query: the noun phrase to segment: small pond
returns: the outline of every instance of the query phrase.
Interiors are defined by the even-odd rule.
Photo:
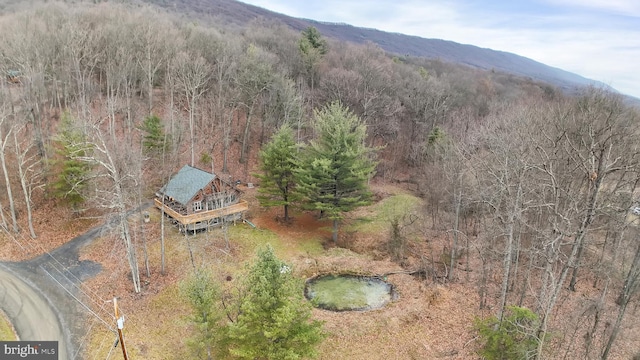
[[[314,303],[315,306],[324,309],[335,311],[347,311],[376,309],[382,307],[395,298],[395,292],[392,285],[383,280],[379,277],[371,276],[339,275],[325,275],[308,280],[305,289],[305,296]]]

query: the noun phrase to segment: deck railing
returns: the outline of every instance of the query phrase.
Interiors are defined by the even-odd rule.
[[[164,205],[164,212],[177,221],[184,225],[197,223],[198,222],[222,217],[234,214],[248,210],[248,203],[244,200],[240,200],[238,203],[225,207],[213,210],[203,211],[188,215],[184,215],[177,212],[166,205]],[[156,207],[162,210],[163,206],[162,202],[157,197],[154,201]]]

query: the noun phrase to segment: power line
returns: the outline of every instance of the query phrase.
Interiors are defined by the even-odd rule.
[[[113,329],[110,324],[103,319],[96,313],[92,310],[85,304],[75,296],[63,285],[54,277],[52,276],[50,272],[45,269],[44,267],[40,266],[40,268],[44,271],[59,285],[74,299],[79,303],[88,311],[102,322],[112,331],[113,331]]]
[[[65,266],[55,257],[50,252],[43,248],[41,244],[26,241],[26,236],[22,235],[22,241],[28,245],[29,245],[32,250],[39,250],[44,252],[43,256],[47,255],[56,263],[47,263],[55,270],[83,295],[100,308],[104,313],[109,313],[104,307],[105,300],[104,300],[96,293],[89,289],[90,295],[82,288],[76,284],[76,281],[71,280],[65,273],[69,274],[76,280],[78,284],[82,284],[82,281]],[[71,293],[58,281],[40,264],[40,268],[41,268],[69,293]],[[72,295],[77,302],[81,303],[85,308],[89,308],[79,299]],[[98,297],[101,301],[95,300],[92,296]],[[56,264],[60,266],[63,270],[56,267]],[[17,238],[14,239],[19,243]],[[111,327],[110,331],[114,331]],[[104,322],[102,318],[99,319]]]
[[[81,287],[82,281],[54,256],[37,242],[32,242],[25,240],[28,238],[24,235],[22,235],[22,241],[28,245],[33,250],[39,250],[43,252],[43,256],[46,255],[55,262],[48,264],[70,283],[71,286],[75,287],[78,291],[102,310],[106,315],[111,313],[104,307],[106,302],[102,297],[90,288],[85,286],[86,290]],[[81,303],[85,308],[89,308],[79,299],[72,295],[77,302]],[[64,288],[69,294],[70,292],[61,283],[54,278],[58,284]],[[13,239],[26,251],[28,249],[21,245],[17,238]],[[53,277],[41,264],[40,267],[44,270],[53,278]],[[66,274],[68,274],[77,281],[71,280]],[[58,264],[63,270],[58,269],[55,265]],[[109,326],[109,327],[110,332],[115,330]],[[98,298],[100,301],[94,299],[94,297]],[[104,321],[101,317],[99,320]],[[114,277],[114,274],[110,275]]]
[[[110,314],[104,307],[104,303],[105,305],[106,301],[101,299],[99,295],[92,291],[91,290],[92,294],[99,298],[103,302],[100,302],[94,299],[88,294],[79,286],[73,281],[66,276],[64,272],[59,269],[55,266],[52,265],[51,267],[56,270],[59,274],[69,282],[71,286],[75,288],[82,294],[97,306],[105,313]],[[65,267],[61,263],[60,265],[64,271],[70,274],[75,278],[76,278],[80,284],[81,280],[79,279]]]
[[[91,329],[92,329],[95,323],[96,322],[92,322],[90,325],[88,330],[87,330],[85,335],[79,345],[73,357],[73,359],[76,359],[82,348],[87,339],[91,333]]]
[[[32,239],[23,234],[18,237],[11,234],[8,230],[3,228],[3,229],[26,254],[29,254],[29,250],[40,251],[42,256],[47,255],[52,261],[47,263],[46,265],[56,271],[63,278],[68,282],[69,286],[73,287],[82,295],[99,308],[100,312],[109,313],[105,308],[105,304],[112,300],[105,300],[98,294],[90,288],[86,286],[82,286],[83,281],[71,271],[37,241],[31,241]],[[39,266],[56,284],[64,289],[66,293],[70,296],[92,315],[107,327],[110,332],[116,333],[113,327],[97,313],[76,296],[49,271],[41,264]],[[109,257],[113,258],[117,248],[115,243]],[[89,335],[89,330],[87,333],[80,344],[84,343]],[[81,348],[79,346],[73,358],[77,356]],[[113,278],[116,274],[113,271],[109,278]],[[131,324],[135,330],[137,328],[135,322]],[[107,359],[114,347],[111,347]],[[120,313],[124,320],[124,314]],[[94,298],[101,299],[98,301]]]
[[[98,347],[94,353],[93,359],[97,359],[98,355],[99,355],[101,350],[103,349],[105,342],[105,340],[109,337],[107,336],[103,336]]]

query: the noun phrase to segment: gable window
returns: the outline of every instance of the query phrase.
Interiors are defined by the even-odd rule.
[[[200,201],[194,201],[193,204],[193,210],[194,212],[201,211],[202,209],[202,202]]]

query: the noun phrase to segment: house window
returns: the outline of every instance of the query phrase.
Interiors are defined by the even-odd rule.
[[[193,202],[193,210],[194,212],[201,211],[202,209],[202,202],[200,201],[197,201]]]

